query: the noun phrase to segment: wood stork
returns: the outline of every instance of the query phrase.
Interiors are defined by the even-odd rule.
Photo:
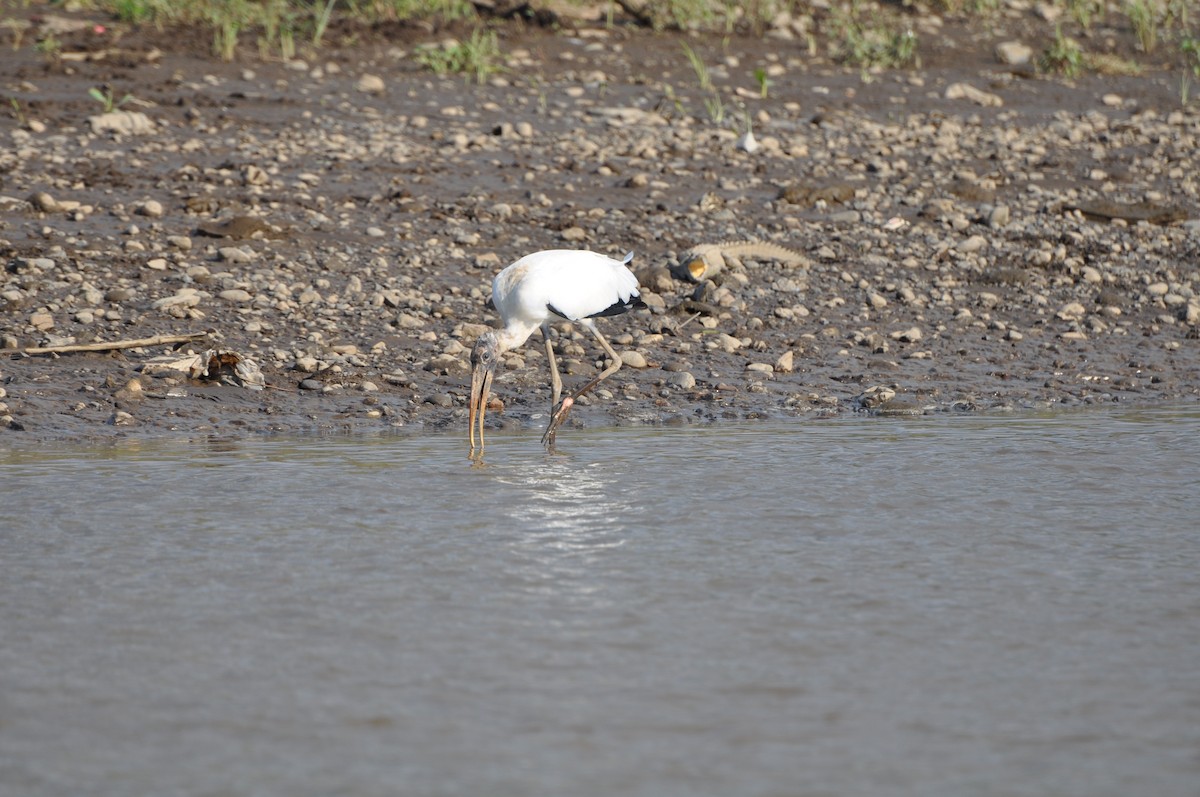
[[[645,305],[640,297],[637,279],[627,267],[634,256],[631,251],[622,262],[589,250],[547,250],[526,255],[502,270],[493,280],[493,302],[504,324],[504,329],[486,332],[477,339],[471,358],[473,371],[469,414],[471,451],[482,451],[485,412],[494,371],[501,354],[521,346],[537,328],[542,330],[549,362],[552,393],[551,418],[541,440],[545,446],[553,448],[557,431],[576,401],[621,367],[621,359],[595,325],[594,318],[621,314]],[[560,318],[582,325],[593,334],[612,362],[596,376],[569,396],[561,398],[562,385],[549,332],[549,325]],[[478,431],[478,450],[476,446],[476,427]]]

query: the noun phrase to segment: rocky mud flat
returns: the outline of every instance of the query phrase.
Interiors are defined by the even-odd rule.
[[[81,27],[61,32],[62,56],[51,60],[27,45],[0,58],[0,83],[16,109],[0,120],[0,440],[19,441],[461,428],[465,440],[470,346],[495,313],[486,306],[493,274],[525,253],[546,248],[590,248],[619,257],[631,249],[649,308],[601,324],[627,365],[572,415],[571,424],[686,424],[748,418],[1016,410],[1115,402],[1195,401],[1200,392],[1200,105],[1181,106],[1176,74],[1152,70],[1139,77],[1083,77],[1071,83],[1007,64],[965,28],[937,25],[938,47],[918,70],[863,73],[814,56],[785,26],[761,38],[687,38],[709,67],[714,89],[702,88],[680,45],[681,37],[576,20],[551,32],[512,22],[499,30],[508,68],[484,85],[422,71],[411,56],[418,39],[446,35],[405,28],[289,63],[249,60],[228,64],[166,46],[161,33]],[[549,402],[546,358],[536,340],[510,355],[496,380],[489,424],[533,428],[544,425]],[[594,373],[600,354],[586,333],[563,322],[555,328],[567,389]],[[108,115],[87,92],[99,84],[132,98]],[[709,257],[701,283],[683,266],[697,253]]]

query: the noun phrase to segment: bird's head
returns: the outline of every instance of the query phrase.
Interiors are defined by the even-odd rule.
[[[489,393],[500,351],[498,338],[495,332],[490,330],[480,335],[471,354],[472,375],[469,414],[471,448],[475,450],[476,428],[479,435],[479,448],[482,449],[484,421]]]

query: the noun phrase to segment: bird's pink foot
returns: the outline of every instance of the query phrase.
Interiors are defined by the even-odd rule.
[[[565,420],[574,403],[574,398],[565,396],[554,410],[552,417],[542,438],[542,442],[546,447],[551,448],[554,446],[557,430]]]

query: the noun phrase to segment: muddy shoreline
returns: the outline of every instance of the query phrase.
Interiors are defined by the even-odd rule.
[[[411,58],[416,32],[320,51],[304,62],[221,62],[163,48],[153,31],[63,34],[68,59],[50,62],[28,45],[0,60],[0,79],[22,112],[0,118],[0,414],[5,444],[118,438],[466,429],[469,346],[495,314],[485,306],[493,274],[528,251],[587,247],[618,256],[631,249],[651,309],[604,321],[603,329],[628,362],[570,425],[714,423],[727,419],[1026,410],[1106,403],[1194,402],[1200,394],[1200,109],[1182,106],[1171,72],[1061,80],[1008,69],[966,30],[942,26],[942,45],[921,70],[867,74],[830,64],[788,37],[687,39],[709,64],[715,89],[701,89],[675,37],[578,20],[557,34],[513,23],[500,30],[509,68],[484,86],[420,71]],[[510,356],[493,386],[495,426],[539,429],[549,407],[545,357],[534,341]],[[695,246],[750,240],[786,248],[795,258],[731,254],[711,283],[693,284],[674,269]],[[249,390],[230,368],[213,369],[212,380],[147,364],[212,349],[261,368],[265,390]],[[556,330],[568,388],[593,374],[599,352],[586,334],[563,323]],[[28,349],[207,331],[205,341],[100,352],[25,354]],[[99,84],[131,96],[121,128],[106,124],[86,90]],[[772,75],[766,97],[752,75],[760,67]],[[1033,24],[1006,33],[1033,38]]]

